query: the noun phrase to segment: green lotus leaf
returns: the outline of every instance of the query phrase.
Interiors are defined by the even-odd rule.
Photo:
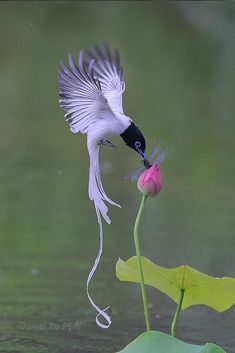
[[[168,335],[164,333],[156,331],[149,331],[142,334],[129,344],[122,350],[116,353],[226,353],[223,349],[216,345],[211,343],[208,343],[204,346],[193,345],[182,341],[174,337]]]
[[[145,279],[145,284],[155,287],[170,297],[174,301],[178,304],[181,290],[184,290],[184,299],[182,305],[182,309],[185,309],[193,305],[202,304],[206,305],[220,312],[225,311],[233,305],[235,304],[235,278],[228,277],[216,278],[203,273],[189,266],[184,265],[174,268],[168,268],[160,267],[144,257],[141,257],[143,270]],[[132,257],[125,262],[119,259],[116,265],[116,275],[120,281],[140,282],[137,262],[136,257]]]

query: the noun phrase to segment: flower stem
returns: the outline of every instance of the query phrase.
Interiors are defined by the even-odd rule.
[[[171,328],[171,335],[175,337],[176,335],[176,324],[179,317],[183,301],[184,297],[184,294],[185,290],[183,289],[180,290],[180,295],[179,300],[175,313],[172,323]]]
[[[136,253],[140,278],[141,290],[143,303],[145,320],[146,324],[146,330],[150,332],[150,322],[148,309],[147,302],[146,290],[144,282],[144,277],[141,259],[140,253],[140,249],[138,235],[139,225],[140,221],[143,211],[145,202],[147,198],[147,195],[143,195],[141,203],[136,219],[134,227],[134,237]]]

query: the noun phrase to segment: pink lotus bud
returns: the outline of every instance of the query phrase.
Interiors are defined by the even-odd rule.
[[[160,192],[162,185],[162,179],[159,168],[157,164],[154,164],[154,165],[142,173],[138,180],[137,185],[138,189],[145,195],[154,197],[155,196]]]

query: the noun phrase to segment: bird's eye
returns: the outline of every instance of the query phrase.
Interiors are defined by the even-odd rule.
[[[141,147],[141,143],[138,141],[136,141],[135,144],[135,148],[137,148],[137,149]]]

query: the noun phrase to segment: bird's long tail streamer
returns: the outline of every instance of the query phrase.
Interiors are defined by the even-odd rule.
[[[106,195],[102,185],[100,173],[99,162],[99,146],[91,146],[94,148],[88,148],[90,156],[89,184],[89,196],[92,201],[94,201],[100,233],[99,238],[99,248],[98,253],[93,266],[88,276],[87,281],[87,295],[89,300],[91,304],[98,313],[96,317],[96,322],[98,326],[102,328],[106,328],[110,327],[111,323],[111,319],[106,311],[109,307],[102,310],[96,305],[90,295],[89,290],[89,285],[95,272],[96,272],[98,266],[101,258],[103,247],[103,229],[101,215],[109,225],[111,221],[107,214],[108,208],[104,201],[108,202],[119,207],[121,207],[113,201]],[[102,323],[99,319],[101,315],[106,322],[106,324]]]
[[[109,328],[112,322],[110,317],[106,312],[106,311],[109,307],[109,306],[102,310],[96,305],[90,295],[89,290],[89,285],[94,274],[99,264],[102,253],[103,247],[103,231],[102,222],[99,209],[95,206],[100,231],[99,250],[93,266],[88,276],[87,281],[87,295],[89,300],[91,304],[98,313],[96,317],[96,322],[99,327],[104,328]],[[99,319],[100,315],[104,318],[107,323],[106,324],[102,323]]]

